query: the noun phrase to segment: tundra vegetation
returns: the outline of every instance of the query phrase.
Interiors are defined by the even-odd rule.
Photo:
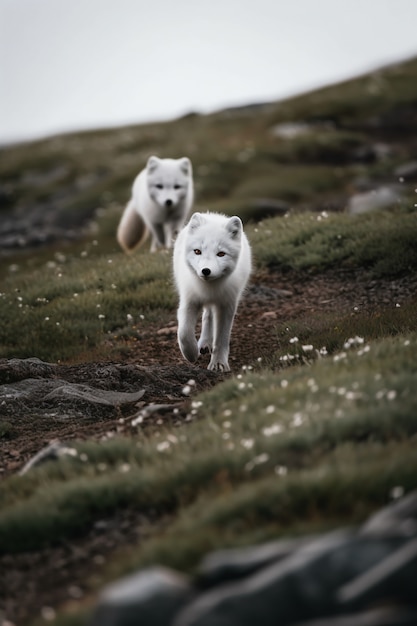
[[[252,285],[262,284],[265,276],[308,276],[312,283],[337,272],[346,282],[356,279],[384,287],[398,280],[405,290],[401,303],[383,300],[377,308],[354,307],[283,317],[278,313],[268,321],[273,350],[261,353],[209,389],[184,399],[183,420],[150,420],[106,441],[82,438],[70,442],[75,454],[40,466],[22,476],[10,473],[0,481],[0,555],[43,552],[65,542],[83,543],[100,520],[116,520],[125,512],[143,526],[142,539],[109,552],[105,564],[87,572],[83,597],[73,607],[57,607],[56,624],[83,624],[98,591],[107,580],[155,562],[192,573],[206,551],[358,524],[379,507],[417,487],[416,435],[417,431],[417,292],[417,167],[411,168],[417,145],[417,60],[411,60],[350,81],[284,101],[228,110],[209,115],[192,114],[174,121],[60,136],[2,149],[0,213],[5,221],[41,210],[54,215],[61,232],[76,232],[79,236],[55,237],[45,245],[4,248],[0,258],[0,359],[33,357],[59,364],[133,360],[140,347],[141,333],[162,328],[174,320],[177,305],[169,253],[150,254],[146,246],[129,258],[116,247],[115,232],[132,181],[150,154],[190,156],[195,170],[196,210],[216,210],[241,216],[256,259]],[[352,216],[347,209],[352,195],[385,187],[392,189],[396,199],[383,208]],[[0,443],[14,440],[14,423],[0,408]],[[45,622],[32,614],[31,625]]]

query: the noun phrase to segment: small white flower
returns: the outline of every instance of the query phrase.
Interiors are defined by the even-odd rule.
[[[289,339],[289,343],[293,344],[298,343],[299,340],[296,336]]]
[[[391,489],[390,493],[390,497],[393,499],[396,499],[401,498],[404,494],[404,487],[402,486],[395,486]]]
[[[268,427],[264,427],[262,430],[263,435],[267,437],[278,434],[282,433],[283,429],[281,425],[277,423],[275,423]]]
[[[274,405],[268,405],[265,410],[265,411],[267,414],[271,414],[275,412],[276,409]]]
[[[170,442],[168,441],[164,441],[159,443],[158,443],[156,447],[158,452],[163,452],[169,449],[170,447]]]
[[[299,427],[303,424],[304,420],[302,414],[298,412],[296,413],[295,413],[293,417],[292,424],[295,427]]]
[[[245,465],[245,470],[250,471],[257,465],[265,463],[269,460],[269,455],[266,453],[262,453],[255,457]]]
[[[241,442],[242,447],[246,448],[244,449],[249,449],[253,448],[254,444],[254,439],[241,439],[240,444]]]
[[[274,469],[275,473],[279,476],[283,476],[287,475],[288,471],[288,469],[287,467],[278,465]]]
[[[56,614],[55,610],[51,607],[47,606],[43,606],[41,610],[41,614],[42,618],[46,621],[51,621],[55,620]],[[9,622],[9,626],[13,626],[11,622]]]

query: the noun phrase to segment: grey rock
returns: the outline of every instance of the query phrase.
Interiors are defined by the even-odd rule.
[[[285,624],[304,619],[330,614],[340,608],[338,593],[340,587],[366,570],[380,562],[405,542],[401,538],[385,539],[355,536],[347,532],[336,532],[312,541],[301,547],[288,557],[262,569],[253,575],[241,581],[224,585],[202,594],[189,606],[182,613],[175,622],[175,626],[248,626],[259,623],[265,626],[275,626],[279,616],[279,623]]]
[[[400,199],[400,194],[393,186],[385,186],[373,190],[353,195],[349,200],[347,206],[348,214],[355,215],[361,214],[395,205]]]
[[[192,589],[187,579],[176,572],[160,567],[154,567],[126,577],[104,589],[91,619],[90,626],[168,626],[176,613],[192,595]]]
[[[405,181],[417,181],[417,161],[412,161],[402,164],[396,168],[394,172],[395,176],[399,179],[403,179]]]
[[[113,411],[120,407],[138,402],[146,392],[142,389],[136,392],[121,392],[94,388],[87,385],[72,383],[58,379],[27,378],[8,384],[0,385],[0,414],[15,414],[17,409],[21,409],[30,405],[31,412],[48,414],[53,408],[55,416],[63,418],[76,415],[82,416],[93,412],[99,408]]]
[[[417,577],[417,491],[390,505],[370,518],[359,530],[341,530],[318,537],[306,537],[279,541],[240,550],[221,550],[208,555],[202,562],[198,572],[194,593],[189,586],[176,606],[168,597],[165,607],[166,592],[159,594],[165,583],[159,574],[152,580],[156,570],[146,570],[134,577],[126,587],[116,585],[114,593],[104,593],[91,626],[127,626],[135,624],[164,624],[174,626],[267,626],[286,625],[309,626],[410,626],[417,623],[417,600],[415,596],[415,581]],[[156,603],[150,600],[155,594],[159,597]]]
[[[369,519],[362,527],[360,532],[366,534],[400,534],[408,537],[417,535],[417,491],[413,491],[374,514]]]
[[[391,607],[385,607],[358,613],[350,613],[346,615],[339,616],[333,615],[327,618],[323,618],[294,623],[293,626],[415,626],[417,623],[417,610]]]
[[[400,546],[396,551],[387,555],[387,557],[362,573],[357,577],[341,587],[337,594],[341,603],[347,605],[364,605],[388,597],[412,604],[415,600],[415,583],[417,576],[417,539],[413,539]]]
[[[6,383],[21,380],[27,378],[51,378],[55,373],[57,366],[53,364],[44,362],[34,356],[30,358],[22,359],[0,359],[0,383]]]
[[[115,407],[136,402],[140,400],[146,391],[142,390],[135,393],[110,391],[99,389],[94,389],[88,386],[79,384],[64,383],[59,385],[44,397],[44,401],[57,400],[70,400]]]
[[[290,539],[271,542],[257,546],[251,546],[247,548],[223,550],[216,551],[207,555],[203,560],[198,571],[198,585],[205,588],[220,584],[226,581],[230,582],[252,574],[264,567],[277,562],[289,556],[297,549],[305,545],[312,540],[312,537],[302,537],[304,538]]]
[[[25,380],[21,380],[13,383],[0,385],[0,403],[12,400],[17,400],[31,402],[38,402],[44,398],[46,393],[47,394],[56,387],[58,381],[50,380],[46,380],[34,378],[26,378]]]
[[[277,138],[290,140],[309,133],[312,131],[312,126],[304,122],[286,122],[274,125],[270,130],[272,135]]]

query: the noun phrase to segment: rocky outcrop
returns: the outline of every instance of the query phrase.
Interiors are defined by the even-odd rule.
[[[208,555],[203,561],[194,582],[184,579],[179,573],[156,567],[140,571],[105,588],[90,621],[90,626],[129,626],[135,624],[154,626],[271,626],[293,624],[300,626],[348,626],[410,626],[417,623],[417,598],[415,592],[415,582],[417,574],[417,492],[413,492],[377,513],[358,529],[343,529],[320,536],[278,541],[247,549],[221,551]]]

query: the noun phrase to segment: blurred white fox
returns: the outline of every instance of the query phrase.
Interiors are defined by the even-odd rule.
[[[173,258],[174,276],[180,300],[178,311],[178,342],[183,355],[189,362],[195,362],[200,353],[211,352],[211,358],[208,369],[222,371],[230,371],[228,360],[230,338],[235,312],[251,272],[251,250],[240,218],[236,216],[230,217],[216,213],[194,213],[189,222],[180,233],[175,241]],[[202,326],[201,335],[197,343],[195,335],[196,320],[202,310]]]
[[[192,207],[194,193],[192,167],[191,161],[186,157],[177,159],[159,158],[152,155],[147,162],[146,168],[139,173],[133,184],[131,197],[124,211],[117,230],[117,239],[120,245],[126,252],[130,252],[145,241],[149,233],[152,237],[151,253],[160,248],[171,248],[175,237],[184,224]]]

